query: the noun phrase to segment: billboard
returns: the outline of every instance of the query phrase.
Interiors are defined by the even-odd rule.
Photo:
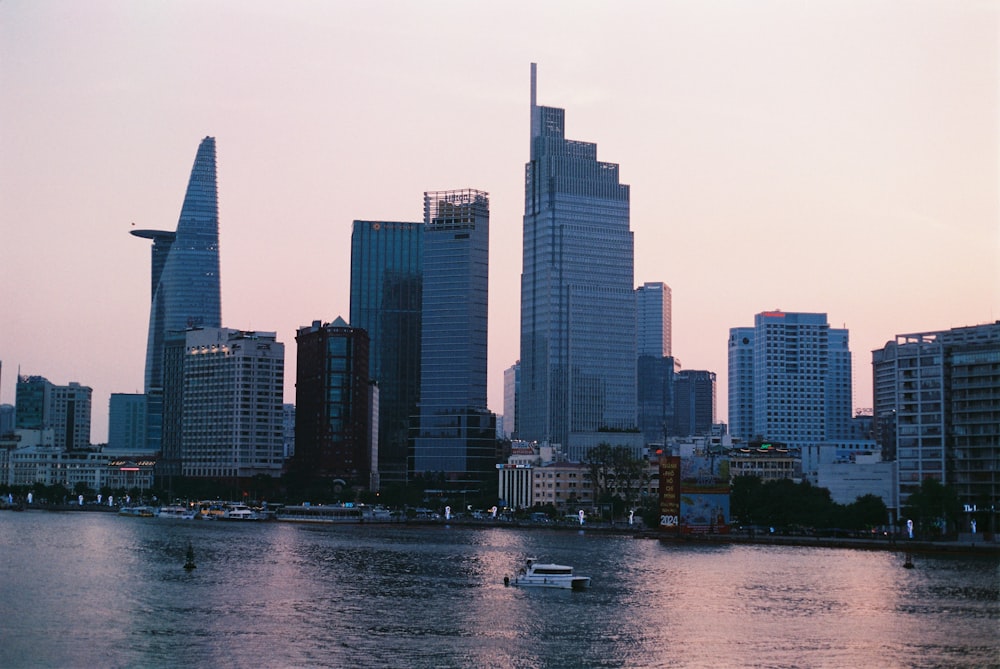
[[[660,529],[676,532],[680,527],[681,503],[680,495],[681,491],[681,459],[676,456],[661,456],[659,463]]]

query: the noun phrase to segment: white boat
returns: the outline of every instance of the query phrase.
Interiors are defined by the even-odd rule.
[[[335,524],[346,524],[367,522],[375,518],[373,510],[369,507],[354,505],[302,505],[300,506],[286,506],[276,510],[276,517],[277,521],[308,523]]]
[[[505,577],[505,584],[526,587],[541,587],[580,590],[589,587],[591,578],[587,576],[574,575],[572,566],[536,562],[536,558],[528,558],[524,566],[518,570],[517,574],[511,579]]]
[[[226,505],[223,512],[221,519],[228,520],[241,520],[245,521],[252,520],[260,520],[259,516],[254,511],[244,504],[238,503]]]
[[[174,505],[170,506],[165,506],[159,509],[157,516],[160,518],[169,519],[178,519],[189,520],[195,518],[195,513],[193,509],[178,505]]]

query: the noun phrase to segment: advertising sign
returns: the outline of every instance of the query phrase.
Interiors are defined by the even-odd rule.
[[[659,463],[660,480],[659,484],[660,502],[660,521],[659,525],[661,530],[677,531],[680,525],[680,477],[681,473],[680,458],[675,456],[661,456]]]

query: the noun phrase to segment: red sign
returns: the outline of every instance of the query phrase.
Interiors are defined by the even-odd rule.
[[[660,502],[660,529],[676,531],[679,527],[680,521],[680,483],[681,479],[680,458],[676,456],[662,456],[659,462],[659,468],[660,480],[659,484]]]

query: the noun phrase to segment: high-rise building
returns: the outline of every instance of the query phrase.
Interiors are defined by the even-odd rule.
[[[637,356],[637,424],[648,443],[663,443],[666,437],[673,434],[673,382],[678,363],[671,355],[671,289],[663,283],[649,282],[636,289]]]
[[[217,328],[221,326],[218,213],[215,137],[205,137],[199,145],[183,202],[176,232],[143,229],[130,231],[135,236],[153,240],[151,263],[151,302],[145,372],[145,391],[147,395],[147,425],[149,445],[158,450],[160,446],[162,423],[163,354],[166,337],[171,332],[180,332],[193,327]]]
[[[708,436],[712,434],[715,419],[716,397],[716,376],[714,372],[698,370],[682,370],[675,375],[673,392],[674,402],[674,435],[683,437],[692,436]]]
[[[671,331],[671,288],[662,282],[647,282],[635,290],[637,320],[637,352],[639,356],[665,357],[672,356]]]
[[[806,449],[830,440],[850,439],[852,398],[851,363],[847,330],[830,328],[826,314],[772,311],[756,314],[754,328],[731,328],[729,335],[729,399],[732,437],[748,441],[755,438],[780,441],[794,448]]]
[[[897,460],[899,501],[903,506],[925,479],[934,479],[954,488],[967,515],[965,523],[978,518],[984,531],[997,531],[1000,519],[1000,413],[1000,321],[991,324],[920,333],[898,335],[881,349],[872,352],[875,436],[883,442],[884,452]],[[892,448],[886,448],[886,441],[892,442]],[[959,531],[970,531],[968,525]]]
[[[164,412],[164,460],[179,460],[179,473],[186,477],[225,479],[245,479],[260,475],[279,476],[283,466],[283,420],[284,344],[277,341],[275,332],[242,331],[226,328],[192,328],[165,341],[163,402]]]
[[[16,391],[15,428],[31,430],[54,430],[54,447],[69,450],[90,449],[91,408],[92,389],[75,382],[62,386],[55,385],[42,376],[18,376]]]
[[[440,474],[453,481],[481,482],[495,476],[496,438],[496,417],[487,409],[487,336],[488,312],[489,198],[486,192],[468,189],[424,193],[424,252],[421,375],[419,419],[414,441],[414,470],[415,475]]]
[[[109,416],[108,449],[118,451],[143,452],[147,451],[146,414],[146,394],[111,393],[109,401]]]
[[[424,228],[423,222],[356,221],[352,229],[350,320],[352,326],[366,330],[369,337],[369,379],[377,384],[379,393],[378,472],[383,483],[404,483],[407,479],[407,468],[411,455],[409,451],[411,420],[416,414],[420,390],[421,325]]]
[[[291,465],[292,471],[306,478],[323,478],[341,482],[334,485],[371,489],[373,471],[373,437],[370,431],[371,407],[369,375],[369,336],[364,329],[351,327],[339,316],[332,324],[314,321],[312,325],[299,328],[296,337],[297,346],[295,432],[295,457]]]
[[[518,439],[517,421],[520,375],[520,361],[504,370],[503,383],[503,434],[505,438]]]
[[[518,429],[521,440],[569,444],[573,433],[592,433],[602,429],[633,429],[636,425],[636,318],[634,288],[633,236],[630,227],[629,186],[619,182],[618,165],[597,160],[597,144],[565,139],[565,110],[536,105],[536,66],[531,64],[531,132],[530,159],[526,166],[521,293],[521,375]]]

